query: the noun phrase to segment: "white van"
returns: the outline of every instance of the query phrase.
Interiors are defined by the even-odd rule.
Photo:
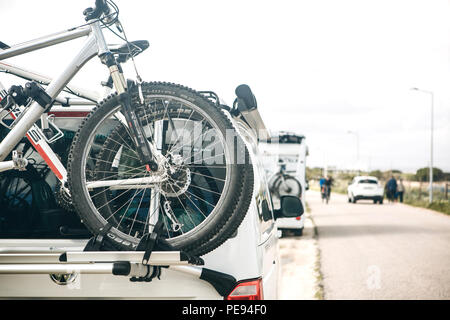
[[[36,205],[36,199],[30,198],[32,193],[16,199],[17,210],[0,209],[0,298],[51,298],[168,299],[222,299],[237,300],[278,299],[280,268],[277,232],[275,221],[276,216],[299,216],[304,212],[300,202],[288,197],[282,199],[283,209],[274,212],[257,141],[264,139],[264,127],[255,104],[246,106],[241,96],[238,100],[239,112],[226,112],[246,144],[252,160],[254,176],[254,190],[248,211],[237,231],[225,243],[202,257],[205,265],[192,265],[193,261],[178,251],[153,251],[149,258],[148,266],[141,263],[144,256],[143,251],[83,251],[91,235],[84,229],[75,213],[53,209],[46,210],[44,215],[34,217],[35,221],[39,220],[43,230],[27,234],[26,219],[21,218],[20,206]],[[68,140],[88,111],[90,107],[66,108],[57,106],[51,109],[56,118],[55,122],[64,132]],[[17,188],[27,190],[33,188],[44,190],[44,183],[51,185],[57,183],[51,173],[46,176],[46,181],[38,181],[27,189],[26,179],[17,179]],[[60,145],[62,154],[69,141],[63,140]],[[8,228],[9,238],[3,238],[2,232]],[[1,197],[15,197],[13,193]],[[0,181],[0,187],[8,183]],[[16,173],[27,175],[27,171]],[[248,88],[247,94],[253,96]]]
[[[307,190],[306,171],[306,158],[308,154],[308,148],[305,142],[305,136],[294,133],[281,131],[272,133],[272,142],[264,145],[264,165],[266,169],[266,173],[269,178],[269,185],[275,184],[279,177],[278,173],[282,166],[282,171],[289,176],[293,177],[296,181],[293,180],[289,182],[293,186],[291,190],[299,189],[297,192],[300,196],[303,206],[305,206],[305,191]],[[277,219],[277,226],[281,231],[283,235],[288,232],[293,232],[294,235],[301,236],[304,228],[304,221],[301,216],[293,218],[283,218]],[[274,205],[275,209],[279,208],[278,202],[274,197]]]

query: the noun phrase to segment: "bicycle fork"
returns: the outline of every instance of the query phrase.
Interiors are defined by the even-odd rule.
[[[103,63],[107,66],[109,70],[121,104],[123,108],[123,113],[130,130],[130,134],[137,148],[138,155],[141,161],[146,167],[147,171],[158,171],[158,166],[154,158],[154,149],[152,153],[151,143],[147,139],[141,122],[137,116],[131,102],[131,92],[135,86],[134,82],[130,81],[125,81],[122,70],[121,65],[117,63],[112,53],[108,51],[106,52],[100,57]]]

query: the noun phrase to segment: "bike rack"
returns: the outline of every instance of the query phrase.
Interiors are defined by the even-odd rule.
[[[54,275],[71,274],[99,274],[129,277],[131,282],[150,282],[155,278],[160,278],[162,267],[194,276],[211,284],[221,296],[225,297],[233,290],[237,282],[233,276],[206,268],[192,265],[189,261],[190,257],[181,251],[153,251],[146,265],[141,263],[146,251],[78,251],[56,252],[50,249],[46,252],[39,248],[31,248],[30,252],[26,252],[21,248],[12,247],[8,250],[3,249],[0,255],[0,275],[8,275],[29,274],[33,275],[44,274]]]
[[[155,267],[181,265],[204,265],[203,259],[188,254],[182,251],[177,251],[164,239],[159,236],[162,231],[162,222],[158,221],[154,227],[153,231],[143,237],[137,247],[137,251],[111,251],[104,248],[111,248],[111,245],[105,236],[111,226],[108,226],[99,234],[91,238],[83,249],[73,251],[60,249],[43,251],[42,249],[26,250],[19,251],[20,248],[1,249],[0,254],[0,274],[23,273],[73,273],[75,269],[78,273],[111,273],[115,275],[133,275],[131,271],[122,270],[126,265],[129,270],[131,265],[142,265],[144,269],[147,266]],[[165,251],[153,251],[157,248],[161,248]]]
[[[141,277],[145,278],[150,276],[149,272],[161,267],[188,266],[190,261],[179,251],[168,252],[160,251],[156,251],[152,253],[151,257],[146,265],[141,263],[146,252],[130,251],[115,251],[108,252],[102,251],[94,252],[96,251],[84,252],[70,251],[62,253],[18,253],[14,249],[12,253],[4,251],[0,255],[0,274],[69,274],[73,273],[88,274],[111,274],[119,276]],[[189,271],[196,274],[199,271],[193,272],[198,268],[190,266],[195,269],[172,269]]]
[[[70,247],[66,246],[56,247],[34,247],[30,246],[32,239],[26,242],[26,246],[14,246],[18,241],[11,241],[11,246],[0,248],[0,275],[37,274],[61,275],[74,274],[102,274],[129,277],[131,282],[150,282],[155,278],[159,278],[163,268],[169,269],[191,275],[208,282],[214,287],[219,294],[225,297],[233,290],[237,282],[233,276],[199,266],[205,264],[202,258],[193,256],[182,251],[175,250],[164,239],[159,237],[159,227],[158,222],[153,232],[144,237],[137,247],[138,251],[101,251],[104,246],[104,235],[100,234],[90,239],[85,246]]]

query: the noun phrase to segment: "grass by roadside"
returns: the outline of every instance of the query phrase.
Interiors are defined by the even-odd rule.
[[[323,277],[321,271],[321,255],[320,250],[318,244],[318,231],[316,225],[312,216],[311,215],[311,208],[308,203],[307,201],[306,203],[306,210],[309,214],[309,218],[311,221],[313,225],[313,238],[315,241],[316,249],[316,253],[314,271],[316,278],[316,291],[314,297],[315,299],[320,300],[324,300],[324,296]]]
[[[450,204],[448,200],[446,202],[445,200],[441,201],[437,200],[430,204],[428,201],[424,200],[404,199],[404,203],[412,206],[425,208],[440,212],[445,214],[450,215]]]
[[[447,199],[445,199],[445,194],[444,190],[434,189],[433,194],[433,201],[430,205],[429,200],[429,195],[427,189],[407,188],[405,192],[404,203],[410,205],[429,209],[440,212],[445,214],[450,215],[450,201]]]
[[[321,271],[321,265],[320,260],[321,262],[321,255],[320,250],[321,249],[317,248],[316,263],[315,268],[314,270],[316,275],[317,287],[316,292],[314,296],[317,300],[323,300],[325,299],[324,295],[323,278]]]
[[[309,202],[305,202],[305,207],[306,205],[305,212],[310,213],[311,211],[311,209],[308,203]]]

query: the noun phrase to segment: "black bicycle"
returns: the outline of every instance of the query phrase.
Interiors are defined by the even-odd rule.
[[[327,205],[330,199],[331,187],[329,185],[325,184],[321,186],[321,194],[322,204],[324,201]]]

